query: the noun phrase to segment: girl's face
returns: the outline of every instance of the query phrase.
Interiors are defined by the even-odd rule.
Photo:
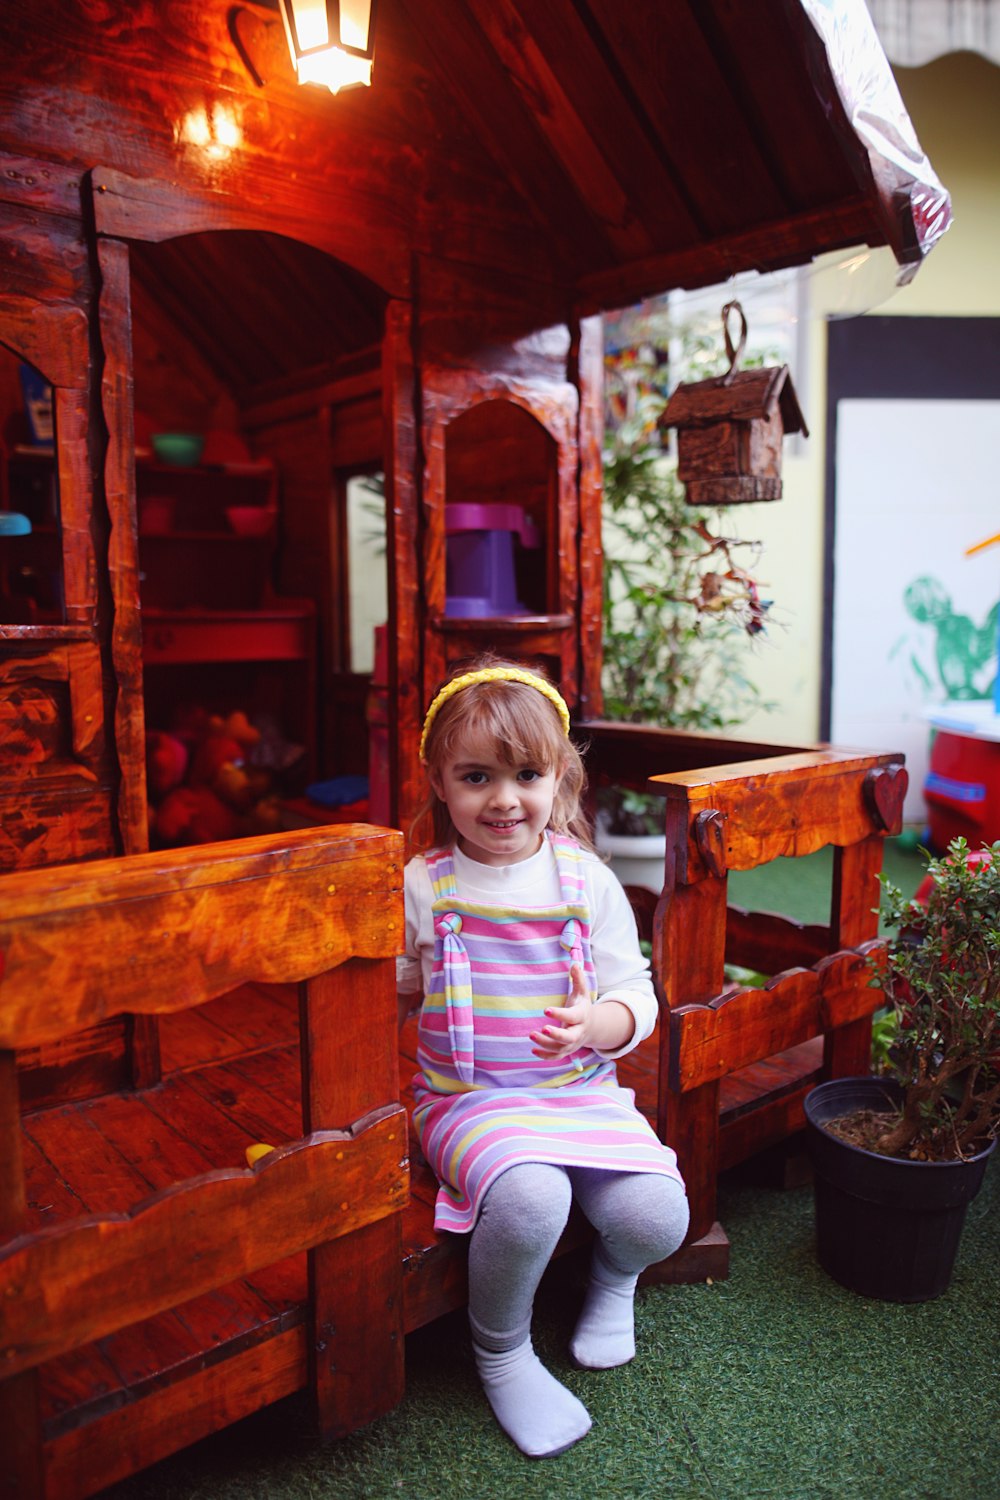
[[[553,801],[563,772],[532,765],[508,765],[497,760],[494,748],[480,743],[460,744],[454,756],[430,776],[434,792],[445,802],[457,835],[458,847],[470,858],[484,865],[501,866],[525,860],[538,851],[552,812]]]

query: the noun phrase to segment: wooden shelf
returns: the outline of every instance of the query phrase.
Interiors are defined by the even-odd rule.
[[[508,634],[528,634],[540,631],[569,631],[573,626],[574,620],[571,614],[531,614],[490,617],[462,617],[440,616],[431,621],[433,628],[447,634],[477,633],[487,630]]]
[[[271,530],[259,535],[241,533],[231,530],[147,530],[139,529],[139,543],[140,549],[150,543],[183,544],[219,543],[236,544],[252,543],[270,549],[273,545],[273,535]]]
[[[314,653],[313,632],[314,611],[310,602],[292,606],[238,611],[178,610],[151,608],[143,610],[143,660],[149,665],[252,661],[311,661]]]
[[[137,453],[136,458],[136,474],[175,477],[181,480],[189,476],[202,477],[224,476],[243,480],[257,478],[274,479],[276,467],[268,460],[249,460],[236,462],[190,465],[173,465],[161,463],[156,460]]]
[[[168,730],[189,698],[214,714],[238,706],[251,717],[259,711],[275,719],[288,741],[303,746],[310,776],[316,764],[316,620],[313,600],[278,596],[274,589],[278,529],[277,470],[270,460],[174,467],[140,459],[136,471],[143,662],[147,723]],[[231,506],[255,510],[265,529],[253,535],[233,529],[227,517]]]
[[[575,628],[574,618],[571,614],[556,613],[495,617],[457,617],[439,616],[431,621],[431,627],[442,643],[446,656],[452,659],[492,649],[519,658],[541,657],[549,659],[557,676],[559,672],[558,664],[573,641]]]
[[[54,619],[50,622],[42,621],[31,623],[0,623],[0,639],[11,639],[57,645],[79,642],[96,642],[98,638],[96,626],[89,624],[66,624]]]

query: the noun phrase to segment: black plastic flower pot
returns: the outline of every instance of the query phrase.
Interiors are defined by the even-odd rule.
[[[967,1207],[979,1191],[996,1142],[970,1159],[947,1162],[921,1162],[884,1157],[850,1144],[824,1130],[825,1123],[859,1109],[890,1110],[898,1104],[901,1092],[892,1082],[872,1077],[835,1079],[816,1086],[805,1098],[808,1146],[815,1173],[817,1247],[820,1264],[839,1283],[864,1297],[897,1302],[921,1302],[940,1296],[950,1284]]]

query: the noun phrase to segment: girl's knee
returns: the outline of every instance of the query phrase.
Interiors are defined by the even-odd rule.
[[[633,1211],[629,1221],[632,1237],[632,1259],[648,1265],[666,1258],[679,1248],[687,1231],[689,1220],[688,1202],[683,1185],[674,1178],[647,1173],[637,1181],[634,1188]]]
[[[684,1185],[674,1178],[660,1177],[656,1181],[662,1185],[660,1191],[660,1242],[657,1252],[650,1261],[665,1259],[679,1249],[687,1233],[690,1219],[689,1205]]]
[[[654,1174],[636,1174],[620,1181],[613,1206],[609,1200],[604,1206],[616,1212],[593,1217],[606,1258],[621,1270],[635,1273],[654,1263],[667,1258],[680,1247],[687,1232],[689,1221],[688,1201],[683,1184],[675,1178]]]
[[[490,1187],[483,1200],[479,1222],[489,1226],[490,1237],[501,1233],[510,1245],[532,1246],[540,1241],[556,1240],[567,1223],[572,1197],[572,1189],[566,1172],[558,1166],[527,1163],[508,1168]]]

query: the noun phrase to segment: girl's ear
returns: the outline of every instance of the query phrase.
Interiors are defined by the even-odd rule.
[[[428,779],[431,787],[434,793],[442,802],[446,800],[444,794],[443,783],[439,771],[428,767]]]

